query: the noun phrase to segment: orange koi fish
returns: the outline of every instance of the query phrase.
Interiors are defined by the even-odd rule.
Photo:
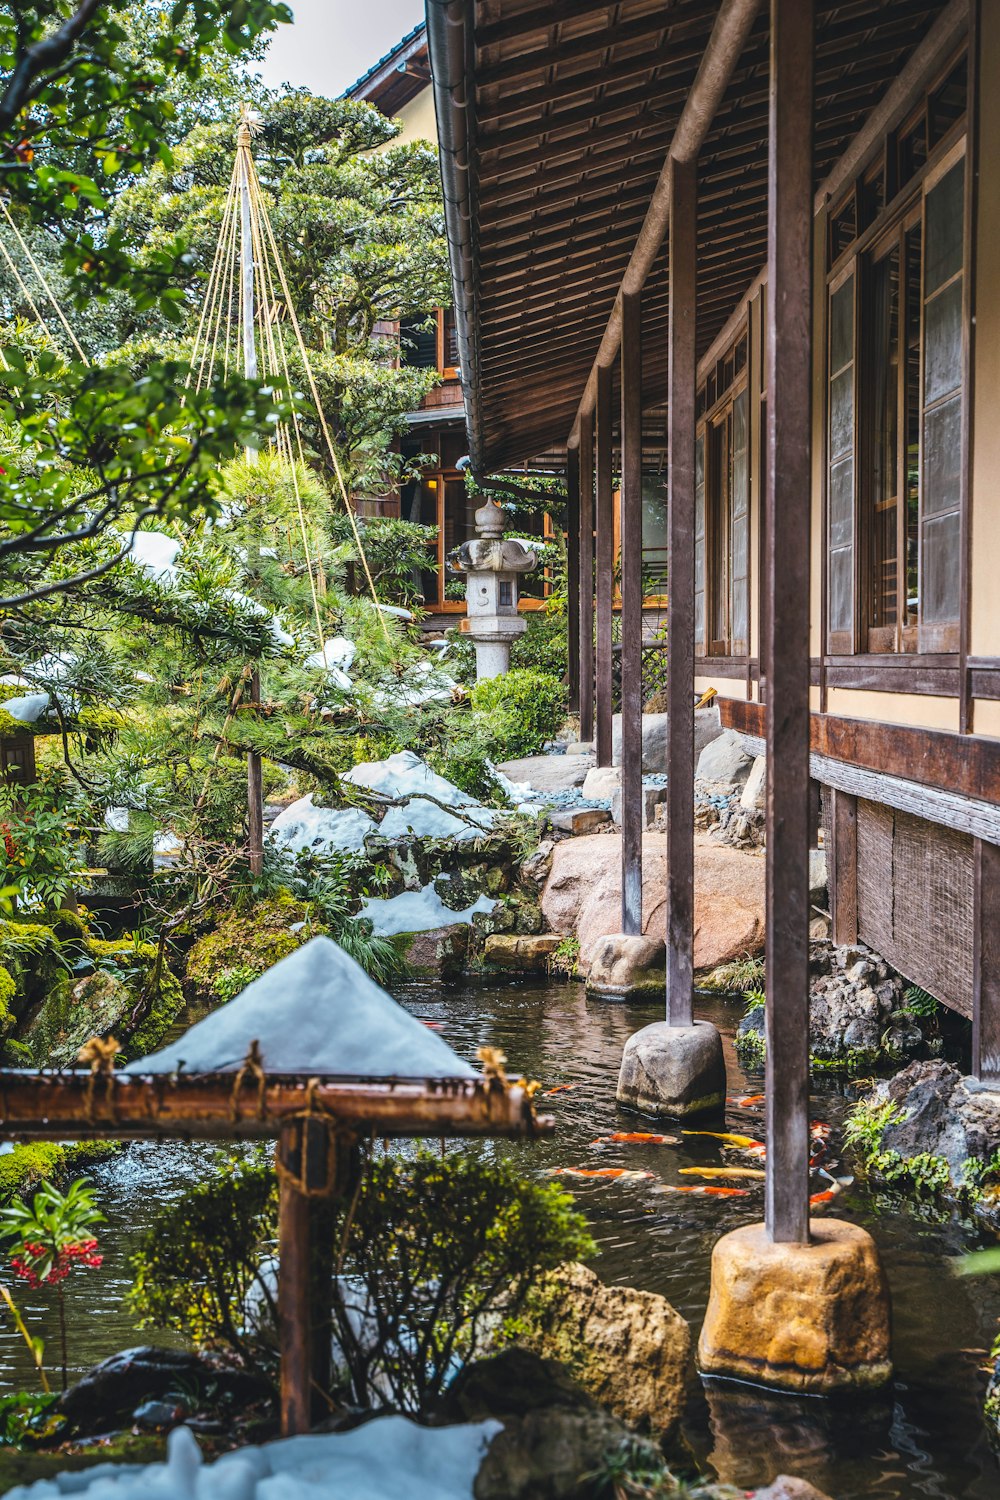
[[[443,1023],[430,1020],[422,1020],[422,1024],[429,1029],[436,1031],[441,1030]]]
[[[763,1170],[755,1168],[726,1167],[714,1168],[685,1167],[680,1169],[681,1175],[693,1175],[707,1178],[748,1179],[763,1179],[767,1176]]]
[[[736,1147],[745,1148],[762,1145],[749,1136],[723,1132],[699,1131],[681,1131],[684,1136],[700,1136],[715,1139]]]
[[[749,1190],[744,1188],[723,1187],[708,1185],[664,1185],[661,1190],[665,1193],[682,1193],[717,1196],[722,1197],[749,1196]]]
[[[592,1147],[609,1143],[626,1143],[666,1145],[679,1145],[679,1138],[671,1135],[636,1132],[617,1132],[605,1137],[600,1137],[591,1142]]]
[[[599,1178],[621,1180],[630,1180],[649,1179],[654,1175],[648,1171],[632,1170],[621,1168],[600,1168],[594,1169],[565,1167],[552,1169],[552,1175],[567,1175],[583,1178]]]
[[[547,1097],[564,1092],[573,1090],[581,1086],[577,1083],[562,1083],[545,1091]]]
[[[753,1095],[747,1096],[728,1101],[737,1107],[748,1108],[756,1107],[762,1105],[765,1101],[765,1093],[760,1093]]]

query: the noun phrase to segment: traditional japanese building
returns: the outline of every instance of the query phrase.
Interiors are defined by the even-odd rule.
[[[807,1242],[807,850],[825,819],[835,939],[870,943],[908,978],[974,1022],[974,1071],[1000,1082],[1000,610],[995,581],[1000,555],[1000,427],[992,413],[1000,391],[1000,273],[993,249],[1000,226],[999,0],[671,0],[428,0],[428,20],[471,460],[480,476],[561,449],[576,509],[581,737],[595,726],[600,763],[610,763],[612,570],[620,537],[624,711],[623,934],[641,924],[640,716],[642,514],[651,476],[667,473],[671,792],[666,995],[668,1025],[691,1025],[691,708],[696,690],[717,688],[724,722],[768,754],[768,1232],[775,1242]]]

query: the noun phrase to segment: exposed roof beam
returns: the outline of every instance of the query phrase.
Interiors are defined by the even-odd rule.
[[[717,19],[673,136],[668,155],[684,162],[696,159],[747,42],[759,9],[759,0],[722,0]],[[575,419],[569,442],[578,443],[580,417],[584,409],[592,411],[596,398],[597,367],[612,365],[621,346],[622,294],[640,292],[665,235],[669,217],[670,171],[666,161],[651,198],[649,209],[631,255]]]

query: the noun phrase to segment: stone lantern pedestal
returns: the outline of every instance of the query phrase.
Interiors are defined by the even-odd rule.
[[[511,643],[527,629],[526,621],[518,614],[518,580],[520,575],[534,570],[538,566],[535,551],[516,540],[503,540],[504,513],[491,499],[475,515],[479,537],[464,543],[449,556],[455,570],[466,575],[467,618],[462,628],[476,646],[477,681],[497,677],[509,669]]]

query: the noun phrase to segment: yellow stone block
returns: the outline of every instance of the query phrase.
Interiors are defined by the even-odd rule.
[[[722,1237],[713,1249],[710,1299],[699,1343],[699,1365],[704,1374],[728,1375],[786,1389],[820,1393],[844,1389],[873,1387],[884,1383],[891,1374],[890,1309],[888,1287],[873,1238],[858,1226],[835,1219],[814,1220],[809,1245],[772,1243],[762,1223],[747,1226]]]

